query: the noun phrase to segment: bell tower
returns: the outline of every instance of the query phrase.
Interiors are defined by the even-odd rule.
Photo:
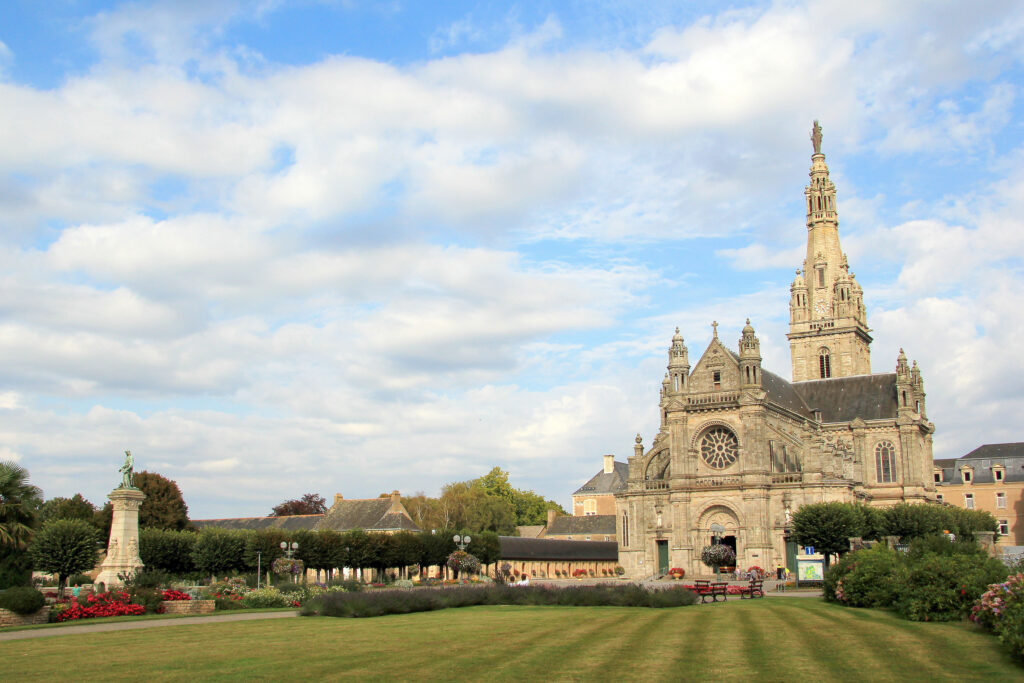
[[[839,241],[835,186],[830,179],[824,155],[821,151],[822,129],[815,120],[811,135],[813,150],[809,184],[805,189],[806,224],[808,232],[806,257],[791,287],[789,340],[791,348],[793,382],[870,374],[870,337],[863,300],[863,291],[850,271]]]

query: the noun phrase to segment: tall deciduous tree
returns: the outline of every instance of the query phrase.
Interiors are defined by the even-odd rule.
[[[156,473],[142,471],[134,475],[134,484],[145,493],[146,497],[139,509],[139,527],[144,528],[155,528],[171,530],[180,530],[189,528],[188,509],[176,482]]]
[[[77,519],[56,519],[42,526],[36,533],[28,550],[37,570],[57,574],[61,589],[65,585],[67,577],[75,573],[87,571],[93,568],[97,561],[97,530],[88,521]]]
[[[96,515],[96,508],[78,492],[72,498],[60,497],[51,498],[41,505],[38,516],[40,524],[56,519],[81,519],[93,523]]]
[[[306,493],[299,499],[288,500],[272,508],[272,516],[310,515],[311,514],[324,514],[327,510],[325,498],[315,493]]]
[[[0,547],[10,549],[21,550],[26,547],[32,535],[32,530],[41,500],[41,490],[29,483],[29,473],[25,468],[12,461],[2,461],[0,465]]]

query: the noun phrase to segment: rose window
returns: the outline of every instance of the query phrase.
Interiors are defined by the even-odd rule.
[[[716,427],[706,432],[701,441],[701,452],[702,458],[706,464],[715,469],[723,469],[738,461],[738,441],[734,434],[726,428]]]

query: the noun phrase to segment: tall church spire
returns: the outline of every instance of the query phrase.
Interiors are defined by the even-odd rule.
[[[807,240],[806,258],[791,287],[791,317],[789,338],[791,346],[793,381],[799,381],[864,374],[870,374],[870,337],[863,300],[863,292],[849,268],[839,240],[835,185],[831,182],[825,156],[821,151],[822,129],[815,120],[811,134],[813,149],[811,160],[810,182],[805,189]]]

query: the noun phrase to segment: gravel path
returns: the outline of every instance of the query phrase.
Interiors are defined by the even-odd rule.
[[[298,616],[298,612],[259,612],[246,614],[244,613],[170,619],[111,623],[78,624],[70,626],[41,629],[31,629],[4,633],[0,631],[0,642],[6,641],[108,631],[121,631],[174,626],[268,619],[289,618]]]

